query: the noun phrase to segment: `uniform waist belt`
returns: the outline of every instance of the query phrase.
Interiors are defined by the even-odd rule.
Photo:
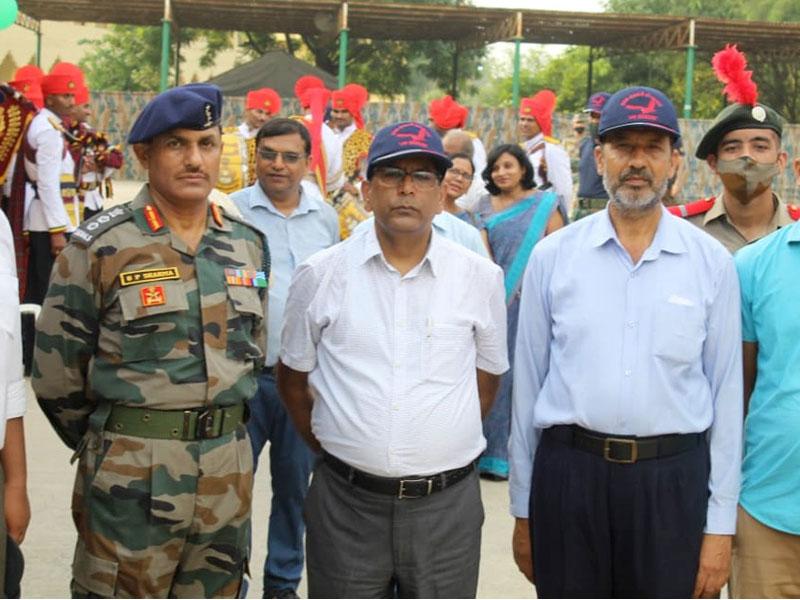
[[[606,207],[607,202],[608,204],[608,199],[592,198],[579,198],[578,201],[579,208],[584,209],[595,209],[600,210]]]
[[[580,450],[601,456],[607,461],[618,463],[634,463],[638,461],[673,456],[692,449],[704,443],[706,438],[705,433],[674,434],[646,437],[622,436],[614,436],[588,430],[575,425],[557,425],[544,430],[543,435]]]
[[[349,482],[356,486],[375,493],[394,496],[400,499],[413,499],[425,497],[442,490],[455,484],[467,477],[474,469],[474,461],[463,467],[428,476],[410,476],[406,478],[387,478],[373,475],[354,468],[330,454],[323,451],[323,459],[330,468]]]
[[[157,439],[170,439],[186,441],[217,438],[232,432],[243,421],[245,414],[244,403],[225,407],[209,407],[198,409],[176,410],[157,410],[140,407],[114,406],[104,428],[112,432],[138,437]]]

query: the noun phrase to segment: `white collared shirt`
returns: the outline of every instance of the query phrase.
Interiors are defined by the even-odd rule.
[[[381,476],[395,477],[432,474],[463,466],[476,458],[485,449],[475,368],[498,375],[508,370],[505,294],[501,269],[489,261],[433,232],[428,252],[418,265],[403,276],[385,260],[374,229],[316,254],[298,267],[289,290],[282,333],[281,362],[295,370],[309,373],[309,384],[315,399],[312,415],[312,430],[324,449],[353,467]]]
[[[26,405],[26,396],[23,372],[21,334],[21,322],[18,307],[19,290],[12,232],[4,213],[0,210],[0,293],[4,299],[3,310],[0,311],[0,449],[4,446],[6,420],[24,416]]]

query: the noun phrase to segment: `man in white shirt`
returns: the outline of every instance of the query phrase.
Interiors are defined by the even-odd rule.
[[[42,305],[47,289],[51,270],[55,258],[67,244],[67,236],[81,220],[78,206],[74,199],[75,188],[74,173],[74,161],[66,148],[63,133],[62,119],[70,114],[74,106],[75,94],[83,83],[73,75],[49,74],[42,79],[41,84],[45,105],[31,122],[21,151],[28,181],[26,185],[24,228],[29,234],[28,259],[24,302]],[[24,359],[28,371],[33,350],[33,325],[26,320],[23,329]],[[71,181],[72,196],[67,197],[62,188],[68,189]]]
[[[521,99],[518,122],[518,129],[521,139],[521,144],[525,150],[534,169],[534,178],[538,188],[545,189],[552,186],[559,199],[559,208],[566,223],[572,204],[573,188],[570,159],[568,154],[559,141],[552,137],[552,117],[556,102],[556,95],[551,90],[542,90],[533,96]]]
[[[376,219],[373,230],[316,254],[298,267],[287,299],[278,375],[279,390],[300,433],[323,458],[316,468],[305,506],[309,597],[472,597],[476,594],[483,510],[474,462],[485,446],[480,422],[495,397],[500,375],[508,369],[503,274],[496,265],[433,232],[430,224],[440,208],[441,180],[450,163],[435,132],[423,125],[409,122],[391,125],[378,132],[370,148],[362,191]]]
[[[19,597],[19,580],[22,574],[21,567],[18,573],[6,572],[7,558],[20,557],[18,549],[7,545],[7,536],[16,544],[22,543],[30,518],[30,512],[26,484],[26,466],[23,421],[26,405],[26,394],[23,374],[20,323],[18,308],[18,284],[16,264],[11,230],[4,213],[0,210],[0,294],[4,300],[3,309],[0,313],[0,497],[2,501],[4,518],[0,520],[0,593],[7,597]],[[20,567],[22,561],[16,560]]]

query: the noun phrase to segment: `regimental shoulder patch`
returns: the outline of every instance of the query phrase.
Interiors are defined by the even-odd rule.
[[[150,283],[158,281],[176,280],[180,279],[180,275],[179,270],[175,267],[166,267],[162,268],[156,268],[122,272],[119,275],[120,286],[124,287],[146,283]]]
[[[712,197],[695,201],[680,205],[675,205],[666,207],[669,212],[674,215],[679,217],[686,218],[707,213],[714,205],[716,199],[713,195]]]
[[[86,247],[89,247],[101,234],[115,226],[128,220],[133,218],[133,213],[130,209],[129,204],[115,206],[104,211],[85,221],[76,229],[72,233],[70,237],[70,241]]]

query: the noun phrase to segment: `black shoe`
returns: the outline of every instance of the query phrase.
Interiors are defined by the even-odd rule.
[[[263,598],[276,599],[298,599],[299,597],[294,589],[290,588],[269,588],[264,591]]]

